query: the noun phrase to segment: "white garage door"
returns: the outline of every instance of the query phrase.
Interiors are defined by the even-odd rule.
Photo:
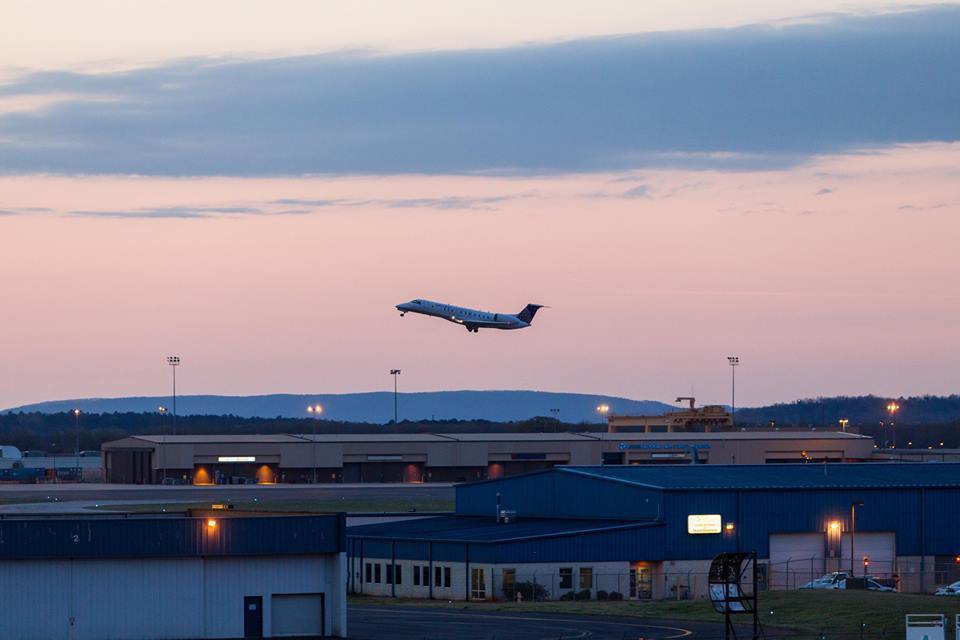
[[[868,556],[870,561],[868,573],[873,576],[883,578],[890,577],[895,571],[895,559],[896,553],[895,534],[891,532],[857,532],[854,537],[853,559],[854,572],[858,577],[862,573],[864,556]],[[849,570],[850,564],[850,534],[844,534],[841,546],[842,566],[844,570]]]
[[[770,557],[770,565],[768,571],[768,583],[771,589],[794,589],[824,574],[824,533],[794,533],[792,534],[771,534],[769,539]]]
[[[272,636],[323,636],[323,594],[274,594],[272,598],[271,617]]]

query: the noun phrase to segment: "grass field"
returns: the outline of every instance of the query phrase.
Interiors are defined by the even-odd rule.
[[[847,591],[780,591],[763,593],[760,598],[761,620],[764,625],[815,633],[824,632],[828,638],[832,635],[858,634],[861,622],[866,623],[866,636],[881,634],[903,637],[905,615],[909,613],[939,613],[948,615],[948,627],[952,629],[954,616],[960,613],[960,598]],[[640,618],[722,622],[722,616],[714,611],[710,603],[705,600],[648,602],[625,601],[613,602],[582,601],[530,603],[496,602],[451,602],[443,600],[390,599],[358,596],[351,598],[351,603],[434,607],[494,611],[517,611],[576,615],[631,616]],[[948,630],[947,639],[953,638],[953,634]]]
[[[408,498],[398,499],[367,499],[361,498],[341,500],[288,500],[280,499],[231,501],[235,509],[272,512],[305,512],[318,513],[322,512],[375,513],[420,512],[441,512],[453,510],[453,500]],[[103,505],[97,508],[104,510],[140,513],[166,511],[182,511],[188,508],[210,508],[212,502],[186,502]]]

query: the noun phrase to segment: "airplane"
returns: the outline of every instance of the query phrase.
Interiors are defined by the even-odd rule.
[[[521,329],[530,326],[537,311],[545,305],[529,304],[517,314],[492,313],[421,299],[416,299],[409,302],[396,305],[396,309],[400,311],[402,317],[407,313],[413,313],[436,317],[465,326],[468,332],[478,332],[480,328],[485,328],[506,330]]]

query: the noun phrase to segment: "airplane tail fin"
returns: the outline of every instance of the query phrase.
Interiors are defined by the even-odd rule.
[[[521,312],[516,315],[522,321],[529,324],[532,323],[534,317],[538,310],[545,305],[532,304],[528,304]]]

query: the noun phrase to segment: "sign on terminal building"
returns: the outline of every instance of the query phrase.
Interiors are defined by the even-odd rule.
[[[688,534],[719,534],[722,530],[722,518],[720,514],[704,514],[696,515],[690,514],[687,519],[687,524]]]

